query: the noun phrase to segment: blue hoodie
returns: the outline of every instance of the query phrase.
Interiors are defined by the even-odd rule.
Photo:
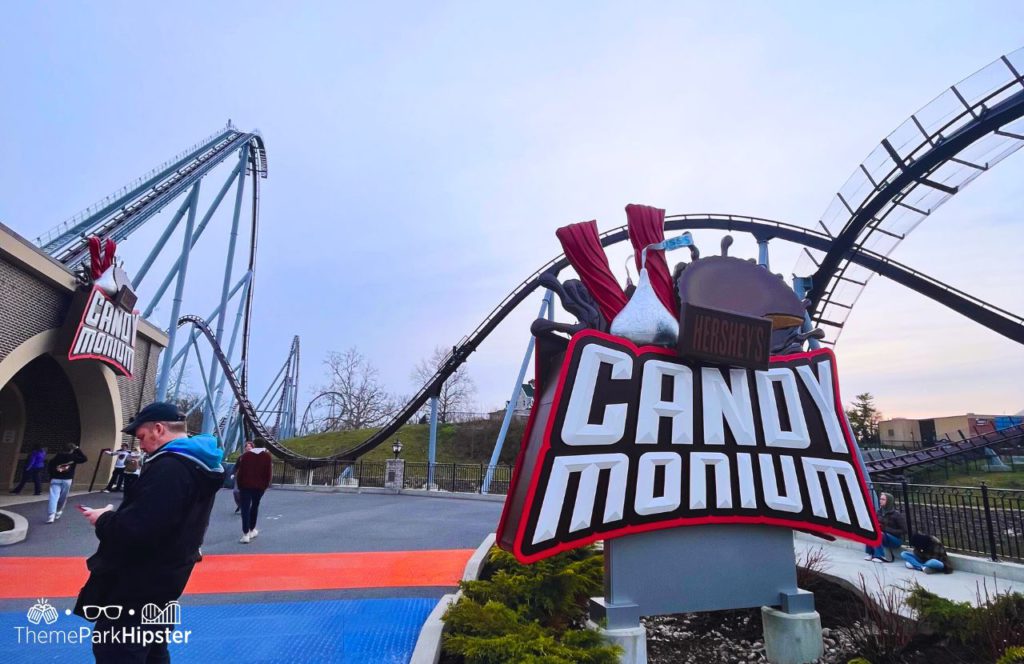
[[[188,457],[204,468],[214,472],[223,472],[224,468],[221,464],[224,457],[223,451],[219,448],[215,437],[209,434],[198,434],[191,437],[175,439],[161,446],[153,456],[167,452],[173,453]]]

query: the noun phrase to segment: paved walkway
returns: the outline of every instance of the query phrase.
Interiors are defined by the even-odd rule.
[[[980,592],[983,599],[986,587],[990,596],[997,592],[1011,591],[1024,592],[1024,566],[1009,563],[991,564],[991,573],[985,574],[956,570],[956,559],[953,574],[928,574],[907,568],[902,559],[898,558],[892,563],[877,563],[864,560],[863,546],[859,549],[840,542],[830,543],[816,538],[799,535],[795,538],[795,548],[798,558],[806,558],[809,552],[820,549],[828,556],[824,569],[825,573],[859,587],[863,577],[870,592],[880,588],[896,586],[909,587],[916,583],[939,596],[956,601],[967,601],[976,604]]]
[[[205,558],[196,568],[181,602],[182,630],[191,630],[189,643],[170,646],[174,662],[246,661],[251,662],[407,662],[422,623],[440,597],[454,588],[472,551],[496,525],[501,503],[370,494],[329,494],[270,490],[261,506],[258,538],[248,545],[237,542],[241,532],[230,491],[219,493],[203,549]],[[45,525],[45,501],[3,506],[28,518],[30,525],[27,541],[0,550],[0,661],[88,662],[88,644],[18,643],[25,629],[74,631],[89,624],[77,617],[65,615],[87,574],[83,560],[96,549],[95,536],[73,505],[99,506],[120,500],[117,494],[95,494],[72,497],[61,521]],[[42,597],[57,610],[59,618],[53,625],[30,625],[26,612]]]

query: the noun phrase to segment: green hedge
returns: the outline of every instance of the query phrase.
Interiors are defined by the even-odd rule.
[[[504,664],[508,662],[555,664],[616,664],[622,649],[606,642],[598,632],[585,627],[589,597],[602,594],[603,556],[590,548],[578,549],[528,565],[520,565],[512,555],[495,548],[491,552],[481,580],[461,583],[463,598],[445,613],[444,662],[475,664]]]

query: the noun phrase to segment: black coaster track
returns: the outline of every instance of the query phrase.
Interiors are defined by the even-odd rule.
[[[327,457],[308,457],[295,452],[282,445],[259,420],[255,410],[203,319],[196,316],[182,316],[178,325],[191,324],[202,333],[213,348],[248,425],[255,434],[266,440],[269,447],[279,457],[298,464],[318,465],[337,460],[350,461],[382,444],[413,416],[490,334],[523,300],[540,287],[539,277],[546,272],[557,274],[569,265],[563,254],[542,266],[507,294],[474,330],[457,344],[438,370],[391,420],[364,441],[348,449]],[[853,250],[849,259],[935,300],[1020,343],[1024,343],[1024,319],[940,282],[889,259],[871,252]],[[666,231],[705,229],[746,232],[761,240],[775,238],[812,247],[827,247],[831,240],[827,235],[783,222],[733,215],[696,214],[667,217],[665,224]],[[601,244],[606,247],[628,239],[627,227],[623,226],[602,234]],[[901,468],[936,460],[933,454],[904,459]],[[945,455],[950,456],[975,449],[970,447]]]

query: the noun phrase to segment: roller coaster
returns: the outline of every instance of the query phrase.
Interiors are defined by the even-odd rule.
[[[442,386],[504,319],[549,279],[569,266],[563,254],[545,263],[512,289],[474,329],[454,345],[435,373],[393,417],[364,441],[328,457],[305,457],[279,443],[296,433],[299,344],[296,336],[283,368],[257,406],[250,399],[248,385],[248,347],[258,230],[259,180],[267,176],[266,153],[260,133],[240,131],[230,125],[36,240],[49,254],[72,269],[81,265],[87,235],[107,235],[122,241],[180,195],[185,198],[134,278],[137,287],[183,217],[187,218],[181,254],[143,313],[148,318],[176,277],[169,341],[158,380],[158,396],[166,397],[175,366],[179,385],[192,348],[203,378],[204,431],[219,430],[229,447],[251,433],[264,439],[275,454],[293,464],[309,467],[337,461],[352,461],[387,440],[438,394]],[[835,345],[848,315],[872,276],[879,274],[937,302],[1007,338],[1024,344],[1024,318],[890,259],[888,254],[925,218],[979,176],[1024,145],[1024,53],[1024,48],[1002,57],[941,94],[886,137],[845,183],[814,227],[739,215],[691,214],[668,216],[664,225],[667,231],[706,229],[750,234],[758,243],[762,264],[766,265],[770,240],[800,244],[804,249],[794,271],[793,288],[812,303],[805,329],[821,325],[827,330],[823,343]],[[236,178],[236,198],[220,304],[209,316],[180,315],[184,280],[190,251]],[[1002,432],[869,463],[869,471],[883,476],[1000,442],[1021,441],[1024,431],[1016,427]],[[233,288],[231,274],[246,174],[252,176],[250,248],[247,270]],[[237,150],[239,160],[198,226],[194,225],[200,181]],[[225,352],[225,322],[228,304],[241,291],[235,325]],[[602,233],[600,243],[605,247],[629,240],[625,226]],[[220,418],[223,387],[229,387],[234,405],[228,415]],[[175,353],[175,329],[189,326],[189,340]],[[201,337],[211,349],[208,375],[197,343]],[[243,328],[240,359],[233,361],[239,326]],[[274,426],[263,423],[273,414]],[[215,330],[205,321],[216,319]]]

